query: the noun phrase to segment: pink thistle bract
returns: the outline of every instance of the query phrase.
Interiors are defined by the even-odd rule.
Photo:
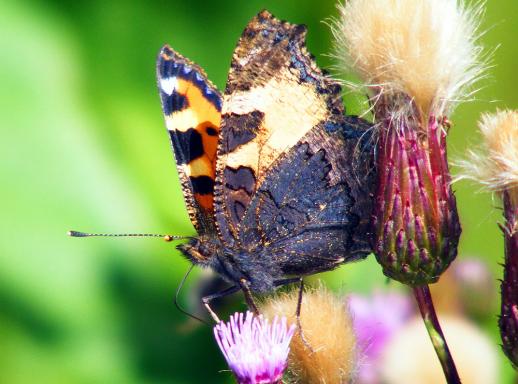
[[[214,327],[214,333],[218,344],[230,368],[240,384],[257,384],[278,383],[282,378],[283,373],[286,368],[290,342],[296,329],[294,325],[288,326],[286,318],[275,317],[271,323],[261,316],[257,316],[250,312],[245,313],[236,313],[230,317],[229,323],[221,322]]]

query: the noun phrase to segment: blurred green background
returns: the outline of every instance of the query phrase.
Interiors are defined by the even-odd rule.
[[[336,15],[335,0],[305,1],[114,1],[45,1],[2,2],[0,16],[0,111],[1,143],[0,312],[0,383],[203,383],[231,382],[225,366],[208,327],[192,325],[173,305],[174,293],[188,266],[171,244],[151,239],[72,239],[65,236],[68,229],[107,232],[145,232],[193,234],[183,203],[155,86],[155,58],[161,46],[166,42],[205,68],[209,76],[222,90],[235,44],[248,20],[264,7],[283,19],[308,25],[308,46],[321,66],[330,68],[330,31],[322,21]],[[454,123],[449,142],[450,158],[459,157],[478,140],[475,124],[480,112],[503,107],[518,108],[516,71],[518,54],[517,1],[488,1],[481,42],[490,50],[498,46],[488,78],[479,83],[482,88],[474,102],[460,106],[451,118]],[[498,278],[502,259],[502,239],[495,223],[501,218],[498,202],[468,183],[456,184],[458,203],[464,230],[459,257],[475,256],[487,260]],[[320,276],[336,289],[365,292],[386,282],[373,258]],[[196,271],[189,280],[179,300],[189,307],[189,295],[198,280]],[[497,345],[496,311],[483,325]],[[510,383],[511,371],[502,354],[502,383]],[[359,112],[359,106],[353,96],[345,97],[349,112]]]

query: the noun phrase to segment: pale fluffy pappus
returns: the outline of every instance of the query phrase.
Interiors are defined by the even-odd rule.
[[[313,384],[339,384],[347,382],[357,374],[356,359],[356,341],[353,331],[352,321],[345,301],[329,292],[324,286],[313,289],[309,289],[304,292],[300,319],[304,338],[313,351],[306,346],[297,331],[291,342],[288,366],[291,382]],[[296,289],[288,293],[282,293],[268,299],[260,305],[260,310],[268,319],[276,316],[286,316],[289,322],[296,324],[296,309],[299,293]]]
[[[407,100],[413,100],[424,117],[447,115],[456,101],[468,99],[473,92],[469,90],[475,81],[484,75],[487,61],[484,57],[482,48],[478,43],[478,29],[483,10],[484,2],[478,1],[469,7],[462,0],[349,0],[338,6],[340,17],[331,24],[335,42],[335,55],[339,62],[342,70],[352,70],[360,76],[364,86],[370,89],[374,104],[383,94],[399,100],[396,106],[400,113],[406,113],[410,104]]]
[[[478,124],[483,140],[482,146],[477,150],[472,150],[468,152],[468,158],[457,162],[462,171],[455,179],[470,179],[478,182],[488,189],[494,191],[501,191],[507,189],[518,188],[518,111],[514,110],[502,110],[492,114],[488,113],[482,115]]]

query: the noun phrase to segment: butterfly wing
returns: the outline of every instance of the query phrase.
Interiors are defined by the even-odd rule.
[[[184,197],[191,221],[199,233],[207,232],[214,228],[213,214],[214,210],[213,199],[217,148],[220,129],[222,99],[220,93],[210,82],[202,69],[167,46],[163,46],[157,61],[157,72],[158,84],[166,125],[171,141]]]
[[[297,145],[319,124],[330,127],[341,126],[344,112],[338,83],[324,76],[305,47],[305,27],[278,20],[266,11],[262,11],[250,22],[242,34],[234,53],[223,101],[221,138],[218,153],[215,194],[215,217],[221,240],[229,246],[243,246],[240,236],[242,220],[269,173],[279,165],[276,161]],[[330,177],[337,183],[343,178],[338,168],[333,168]],[[299,185],[300,189],[308,185]]]
[[[319,124],[285,154],[278,159],[252,199],[240,225],[239,242],[246,245],[247,254],[252,255],[248,265],[256,265],[259,261],[278,278],[288,275],[305,275],[332,269],[341,263],[365,257],[370,251],[369,239],[370,215],[373,201],[372,190],[375,175],[372,169],[372,148],[366,130],[370,126],[360,120],[344,117],[339,125],[326,125],[326,121]],[[253,276],[256,271],[245,271]]]

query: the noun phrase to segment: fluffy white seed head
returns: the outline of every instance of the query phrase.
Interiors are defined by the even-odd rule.
[[[413,100],[423,116],[447,114],[453,103],[469,96],[469,87],[483,74],[482,50],[477,41],[478,35],[477,30],[484,3],[479,1],[472,7],[468,7],[460,0],[349,0],[339,6],[340,18],[331,23],[335,40],[336,55],[343,69],[352,69],[360,76],[365,86],[370,87],[373,98],[383,95],[399,98],[403,105],[407,99]]]
[[[498,111],[493,114],[483,114],[479,122],[479,129],[483,138],[483,145],[477,150],[470,151],[466,160],[459,162],[463,172],[456,179],[461,179],[465,178],[475,180],[490,190],[497,191],[518,188],[518,111],[504,110],[506,111]]]

